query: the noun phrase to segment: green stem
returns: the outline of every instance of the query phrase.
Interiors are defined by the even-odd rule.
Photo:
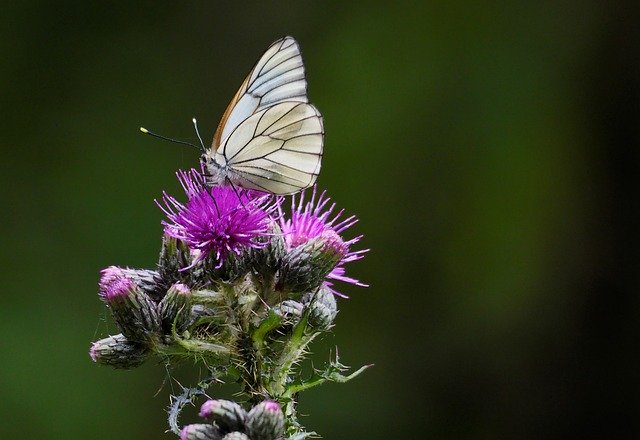
[[[291,336],[284,346],[279,357],[273,366],[271,376],[272,380],[268,387],[270,392],[274,396],[283,396],[286,389],[286,385],[290,374],[293,367],[296,362],[300,361],[306,352],[306,348],[309,344],[319,333],[315,332],[310,334],[306,333],[307,322],[308,316],[305,314],[294,328]]]

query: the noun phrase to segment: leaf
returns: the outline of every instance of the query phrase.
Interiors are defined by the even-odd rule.
[[[289,439],[286,440],[302,440],[308,438],[320,438],[320,436],[315,432],[302,432],[293,435],[287,438]]]
[[[171,431],[177,435],[179,435],[181,430],[178,421],[180,414],[186,405],[191,404],[192,406],[195,399],[201,396],[206,396],[205,391],[211,384],[218,381],[217,376],[219,375],[211,373],[213,374],[198,383],[195,387],[189,388],[182,386],[179,382],[178,385],[182,388],[182,392],[176,396],[171,396],[171,403],[168,410],[168,423]]]
[[[255,329],[252,335],[252,339],[255,347],[260,349],[264,344],[264,340],[267,335],[281,324],[283,320],[282,316],[278,315],[271,309],[267,318],[262,321],[259,327]]]
[[[326,382],[345,383],[353,379],[369,368],[373,366],[373,364],[365,365],[348,375],[342,374],[347,372],[351,368],[339,362],[339,355],[336,349],[335,360],[330,361],[324,370],[314,369],[314,372],[310,378],[304,381],[300,380],[293,382],[287,386],[284,396],[290,397],[300,392],[320,385]]]

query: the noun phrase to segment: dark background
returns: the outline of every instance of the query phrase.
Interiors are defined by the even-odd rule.
[[[86,354],[90,343],[112,331],[95,291],[99,269],[112,264],[153,268],[159,247],[161,213],[152,201],[164,190],[179,194],[173,171],[197,164],[197,152],[139,135],[140,124],[170,136],[194,139],[190,119],[198,116],[202,131],[210,138],[224,109],[257,57],[277,38],[288,33],[299,39],[306,60],[310,98],[325,115],[326,152],[319,182],[341,206],[362,219],[350,234],[366,234],[361,246],[373,249],[366,259],[349,267],[350,274],[371,284],[371,288],[342,287],[351,299],[341,300],[336,332],[314,347],[319,364],[337,344],[344,362],[355,367],[372,361],[376,366],[348,385],[329,384],[302,396],[303,424],[330,439],[440,438],[451,439],[633,437],[639,424],[639,234],[640,20],[633,2],[562,1],[554,2],[443,2],[433,3],[269,2],[229,5],[206,2],[4,2],[0,20],[2,139],[1,181],[2,235],[0,314],[0,438],[165,439],[168,386],[155,395],[167,375],[163,364],[151,362],[131,372],[95,366]],[[175,374],[188,384],[189,368]],[[228,390],[210,391],[217,397],[230,397]]]

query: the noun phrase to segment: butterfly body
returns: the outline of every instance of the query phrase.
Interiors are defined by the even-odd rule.
[[[224,113],[213,140],[211,148],[205,151],[201,159],[207,175],[206,181],[211,187],[232,184],[243,188],[282,195],[295,193],[314,184],[320,170],[324,136],[322,117],[316,108],[308,102],[306,91],[307,87],[302,60],[297,42],[291,37],[284,37],[271,45],[250,72]]]

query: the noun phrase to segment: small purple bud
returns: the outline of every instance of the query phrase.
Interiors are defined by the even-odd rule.
[[[208,400],[202,405],[198,415],[202,418],[207,418],[211,416],[215,410],[216,408],[220,406],[220,404],[218,400]]]
[[[136,269],[122,268],[114,266],[110,266],[101,271],[101,278],[99,284],[99,294],[101,298],[103,298],[109,286],[117,280],[123,278],[129,279],[133,282],[141,289],[151,297],[159,300],[158,295],[159,286],[158,285],[159,274],[155,271],[142,269]]]
[[[281,411],[280,407],[278,403],[274,401],[264,401],[263,404],[264,404],[264,408],[266,411],[273,412],[279,412]]]
[[[246,431],[251,440],[275,440],[281,438],[284,434],[284,415],[278,403],[270,400],[266,400],[252,408],[248,416],[246,423]]]
[[[238,404],[234,402],[226,400],[208,400],[202,405],[199,413],[200,417],[213,421],[225,431],[233,431],[244,430],[244,426],[247,416],[246,411]]]
[[[135,291],[137,287],[134,282],[128,279],[123,277],[124,278],[116,278],[111,281],[108,285],[104,292],[103,296],[104,300],[108,305],[119,297],[125,297],[129,295],[129,293]]]
[[[118,327],[125,336],[131,341],[143,343],[151,341],[160,328],[156,305],[134,282],[127,278],[116,278],[110,282],[103,292],[102,299],[110,309],[115,322]]]
[[[104,298],[109,287],[113,282],[119,279],[125,278],[123,271],[121,268],[115,266],[111,266],[104,269],[100,272],[99,291],[100,298]]]
[[[210,424],[192,424],[184,426],[180,433],[180,440],[220,440],[222,436],[219,431],[216,427]]]
[[[117,369],[130,369],[139,366],[147,359],[149,352],[147,348],[141,345],[131,342],[122,334],[117,335],[102,339],[93,343],[89,351],[90,358],[96,363],[112,366]]]

